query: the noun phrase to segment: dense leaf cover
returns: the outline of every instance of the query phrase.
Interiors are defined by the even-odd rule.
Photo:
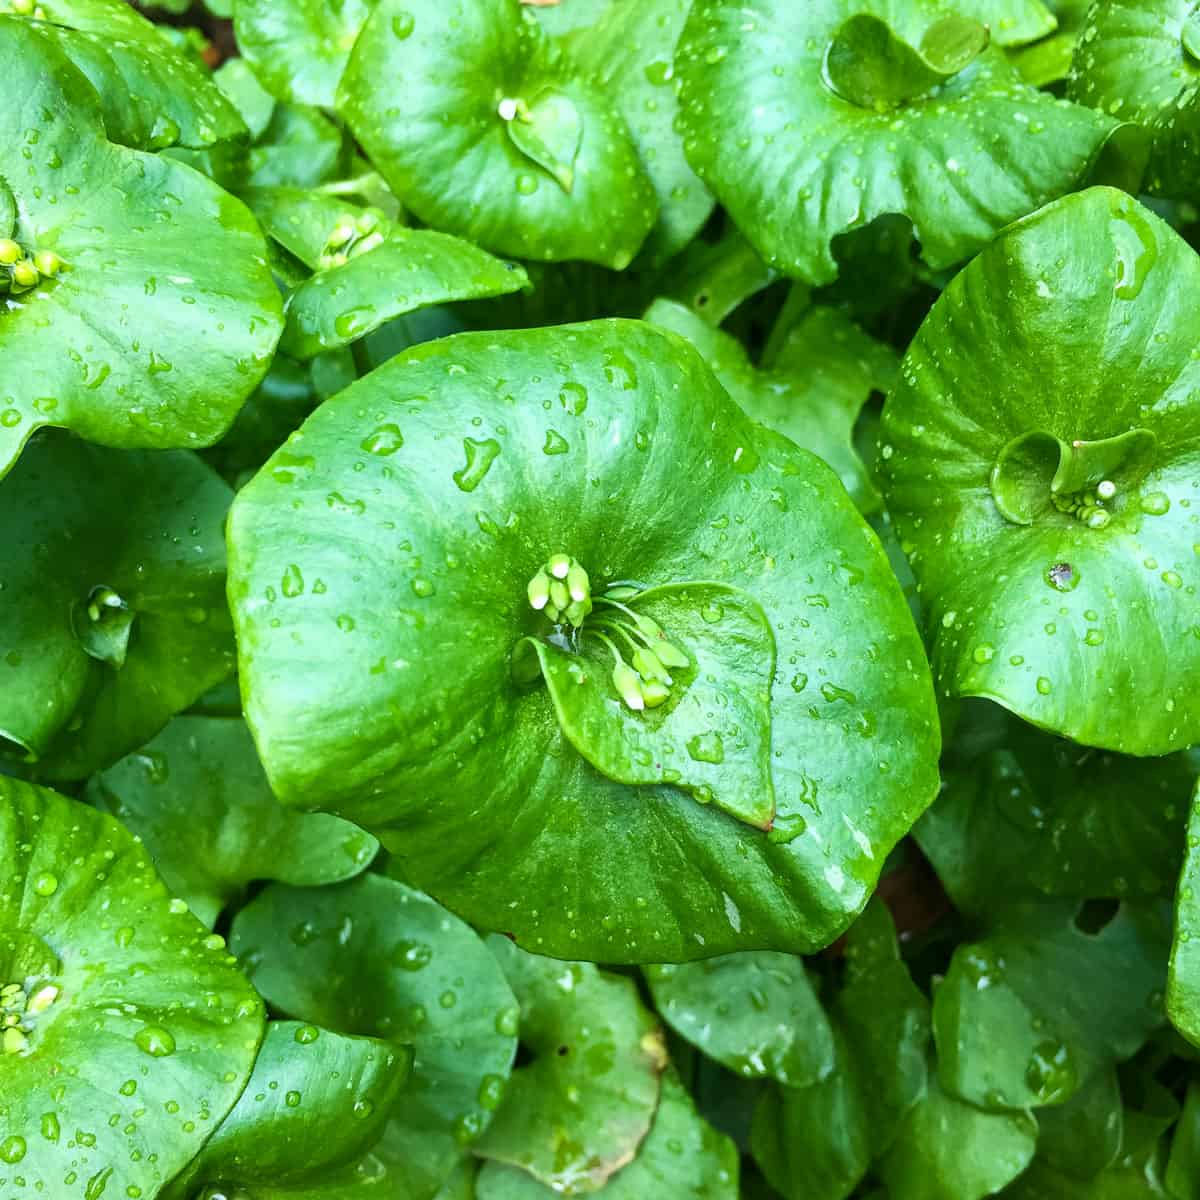
[[[79,0],[0,1],[0,1200],[982,1200],[1190,1200],[1200,1194],[1200,400],[1200,6],[1189,0]]]

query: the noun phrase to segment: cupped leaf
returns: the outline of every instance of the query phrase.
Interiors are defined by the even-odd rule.
[[[89,781],[86,799],[119,819],[142,840],[167,884],[210,928],[226,905],[243,894],[251,880],[271,879],[303,887],[335,883],[358,874],[370,863],[379,845],[371,835],[330,814],[301,814],[282,807],[271,793],[244,723],[240,718],[182,716],[173,720],[156,738]]]
[[[97,448],[57,431],[38,436],[0,487],[0,648],[0,735],[46,778],[77,779],[108,765],[154,735],[173,716],[234,670],[234,650],[225,600],[223,522],[232,493],[197,457],[185,452],[122,452]]]
[[[959,16],[942,17],[927,28],[918,46],[911,46],[895,34],[885,20],[866,11],[850,16],[835,30],[827,46],[823,64],[824,79],[837,95],[857,107],[882,113],[925,96],[958,74],[986,49],[989,39],[987,27]]]
[[[597,1194],[608,1200],[641,1200],[653,1196],[669,1196],[676,1200],[733,1200],[738,1194],[738,1156],[732,1140],[712,1128],[697,1112],[694,1102],[671,1068],[662,1076],[661,1097],[653,1122],[633,1161],[610,1177]],[[541,1182],[521,1169],[492,1161],[484,1164],[476,1186],[476,1200],[549,1200],[563,1193]]]
[[[221,142],[246,138],[246,128],[237,111],[203,69],[186,54],[176,49],[157,27],[122,0],[51,0],[39,4],[24,19],[37,15],[39,32],[57,45],[68,60],[90,81],[99,99],[107,135],[110,141],[145,150],[159,150],[176,145],[204,150]],[[18,5],[7,6],[15,15]]]
[[[281,102],[276,105],[268,125],[249,152],[247,173],[239,173],[231,186],[311,188],[330,181],[341,174],[350,163],[349,144],[343,130],[319,109]]]
[[[280,100],[327,108],[333,107],[340,81],[356,39],[374,3],[370,0],[235,0],[233,17],[238,47],[265,88]]]
[[[1064,1103],[1098,1072],[1132,1056],[1162,1020],[1162,989],[1166,966],[1167,934],[1161,914],[1155,908],[1126,905],[1098,933],[1085,932],[1076,921],[1076,906],[1060,902],[1013,907],[1000,913],[1001,927],[982,941],[960,945],[934,998],[933,1018],[942,1084],[969,1102],[985,1108],[1018,1109]]]
[[[1057,1170],[1079,1179],[1088,1179],[1107,1169],[1115,1163],[1122,1149],[1124,1126],[1124,1112],[1117,1070],[1110,1068],[1098,1072],[1062,1105],[1039,1108],[1037,1116],[1039,1126],[1038,1159]]]
[[[647,310],[646,321],[674,331],[692,342],[745,413],[821,457],[837,472],[848,493],[863,513],[877,510],[881,499],[853,443],[856,419],[872,392],[887,392],[896,376],[895,352],[871,338],[835,309],[815,306],[799,317],[776,349],[770,369],[755,369],[743,344],[672,301],[658,300]]]
[[[604,0],[564,41],[570,57],[601,89],[625,119],[636,148],[658,197],[659,219],[642,248],[642,259],[651,263],[667,259],[685,247],[708,219],[714,202],[689,165],[675,124],[678,114],[677,87],[673,65],[674,49],[689,9],[689,0],[648,0],[635,4]],[[537,17],[555,33],[563,22],[557,12],[542,7]],[[580,0],[573,0],[565,7],[569,12],[581,7]]]
[[[656,197],[622,116],[595,85],[587,81],[516,0],[381,0],[364,26],[339,89],[339,107],[365,151],[405,205],[426,224],[467,238],[496,253],[543,260],[581,259],[621,269],[630,262],[655,223]]]
[[[1191,197],[1200,165],[1200,41],[1193,0],[1100,0],[1089,7],[1071,65],[1067,91],[1072,99],[1139,125],[1151,141],[1150,158],[1144,183],[1146,190],[1161,195]]]
[[[746,952],[685,964],[663,964],[646,967],[646,976],[657,1008],[666,1022],[681,1036],[730,1069],[748,1077],[770,1077],[792,1088],[805,1088],[827,1077],[834,1070],[834,1037],[801,958],[772,952]]]
[[[276,107],[275,98],[266,91],[244,57],[239,56],[227,60],[213,75],[213,80],[239,112],[253,139],[259,138],[267,129]]]
[[[654,619],[683,654],[679,664],[670,664],[670,697],[661,707],[638,712],[624,703],[612,684],[612,639],[586,640],[578,653],[539,639],[532,639],[561,729],[573,747],[605,777],[624,784],[671,784],[753,826],[769,830],[776,812],[771,772],[770,692],[776,666],[774,637],[762,606],[747,592],[721,584],[687,583],[649,589],[639,595],[638,612]]]
[[[888,504],[923,593],[936,680],[947,696],[989,696],[1028,721],[1086,744],[1139,755],[1168,753],[1200,739],[1200,708],[1190,682],[1200,651],[1194,600],[1198,563],[1190,515],[1200,445],[1194,424],[1200,373],[1185,318],[1200,295],[1200,258],[1167,226],[1125,194],[1098,187],[1056,203],[1006,232],[952,282],[918,331],[883,413],[880,468]],[[1054,487],[1066,477],[1079,488]]]
[[[661,1030],[639,999],[634,981],[602,972],[591,963],[564,962],[526,953],[498,934],[488,940],[520,1004],[520,1040],[533,1060],[514,1071],[504,1099],[491,1125],[475,1145],[477,1156],[519,1168],[561,1195],[595,1192],[622,1168],[633,1161],[654,1120],[660,1097],[660,1076],[668,1062]]]
[[[4,1034],[0,1049],[0,1183],[6,1195],[25,1192],[49,1196],[154,1195],[190,1161],[236,1101],[250,1075],[263,1028],[262,1003],[216,938],[167,893],[141,846],[111,818],[48,790],[0,777],[0,858],[5,864],[5,888],[0,894],[0,977],[3,981]],[[78,1184],[68,1194],[63,1180]]]
[[[639,323],[601,322],[548,330],[460,335],[409,349],[319,409],[240,495],[231,518],[232,590],[248,716],[274,790],[286,803],[327,807],[387,835],[397,872],[487,928],[511,932],[528,948],[610,962],[681,960],[747,948],[817,949],[835,936],[864,902],[887,852],[928,802],[937,738],[922,654],[887,560],[826,466],[743,417],[684,343]],[[705,577],[751,594],[766,615],[776,642],[776,674],[771,683],[771,771],[778,814],[770,834],[748,828],[670,785],[621,785],[590,765],[562,733],[548,689],[513,673],[511,656],[525,638],[554,632],[526,595],[539,564],[562,550],[593,572],[595,596],[619,581],[640,590]],[[720,638],[725,613],[711,609],[712,634]]]
[[[937,1071],[931,1065],[928,1092],[910,1113],[891,1149],[876,1167],[891,1200],[979,1200],[1000,1190],[1025,1170],[1033,1158],[1037,1137],[1037,1123],[1029,1113],[989,1113],[973,1107],[944,1090],[938,1083]]]
[[[320,270],[288,297],[281,349],[301,361],[350,343],[398,316],[430,305],[509,294],[528,285],[528,277],[518,265],[497,259],[464,240],[434,231],[394,228],[379,245],[326,270]]]
[[[1002,226],[1071,188],[1091,162],[1114,123],[1108,118],[1025,87],[999,50],[984,51],[962,70],[955,46],[978,44],[947,37],[947,9],[931,0],[896,5],[879,0],[751,0],[697,0],[677,48],[684,143],[693,166],[769,264],[812,282],[827,283],[838,273],[831,251],[832,238],[886,213],[904,213],[914,225],[926,260],[937,270],[976,252]],[[928,60],[935,40],[952,77],[915,95],[914,64]],[[871,30],[876,57],[864,57],[863,46],[836,71],[848,39],[847,21]],[[895,56],[907,59],[910,69],[897,69]]]
[[[232,1193],[260,1199],[295,1196],[296,1191],[337,1179],[341,1166],[365,1154],[382,1133],[391,1110],[408,1079],[413,1057],[409,1048],[371,1038],[348,1037],[296,1021],[270,1021],[246,1089],[185,1173],[164,1194],[165,1200],[187,1200],[192,1196]]]
[[[351,1175],[379,1173],[399,1194],[425,1200],[434,1195],[474,1138],[486,1127],[502,1097],[516,1048],[517,1006],[496,960],[470,929],[424,895],[382,876],[368,875],[344,884],[309,890],[272,885],[236,916],[230,942],[268,1002],[287,1015],[346,1033],[379,1037],[414,1047],[412,1077],[395,1104],[389,1129],[373,1152],[379,1168],[360,1164]]]
[[[948,770],[945,790],[914,828],[914,834],[957,908],[984,919],[998,906],[1014,900],[1051,896],[1073,899],[1158,897],[1170,895],[1183,857],[1184,839],[1181,821],[1200,770],[1200,759],[1191,751],[1150,762],[1089,750],[1010,722],[1006,726],[1010,745],[961,768]]]
[[[1044,87],[1064,81],[1070,73],[1075,47],[1082,32],[1086,16],[1091,6],[1091,0],[1051,0],[1057,25],[1052,34],[1040,40],[1009,51],[1011,59],[1025,81],[1036,87]]]
[[[1173,1025],[1193,1044],[1200,1045],[1200,900],[1197,893],[1200,888],[1200,784],[1189,808],[1187,827],[1187,845],[1176,894],[1175,925],[1171,951],[1167,998],[1167,1012]]]
[[[0,16],[0,50],[8,85],[23,103],[0,106],[0,171],[17,202],[18,218],[13,237],[37,267],[34,285],[21,291],[10,268],[0,267],[0,285],[7,290],[0,313],[0,349],[5,365],[5,383],[0,394],[0,475],[10,467],[34,429],[46,425],[66,426],[93,442],[127,448],[196,448],[217,441],[266,369],[281,327],[279,298],[264,261],[264,243],[251,216],[240,203],[199,175],[172,161],[116,146],[106,140],[95,93],[41,24]]]

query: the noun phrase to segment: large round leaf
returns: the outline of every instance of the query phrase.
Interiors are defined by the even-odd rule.
[[[1090,6],[1074,53],[1067,92],[1073,99],[1142,126],[1151,144],[1145,186],[1150,192],[1191,199],[1200,173],[1200,23],[1193,0],[1100,0]]]
[[[143,840],[164,880],[204,923],[212,927],[223,908],[255,880],[272,879],[295,885],[313,886],[339,882],[363,871],[379,847],[373,836],[330,814],[300,813],[282,807],[271,793],[242,718],[183,716],[174,719],[158,736],[89,781],[85,798],[119,819]]]
[[[0,475],[9,468],[33,430],[42,425],[68,426],[89,440],[116,447],[200,447],[218,440],[265,371],[281,328],[279,297],[265,264],[263,239],[246,208],[214,184],[180,164],[107,142],[95,92],[47,32],[23,19],[0,16],[0,58],[8,87],[23,103],[0,105],[0,173],[16,201],[15,239],[27,255],[56,254],[64,266],[26,291],[8,291],[0,311],[0,350],[6,369],[0,392]],[[5,284],[10,268],[0,268]]]
[[[414,1047],[413,1075],[396,1102],[379,1154],[397,1192],[412,1200],[429,1200],[489,1121],[501,1100],[515,1052],[519,1010],[495,959],[472,931],[423,894],[375,874],[343,884],[314,890],[272,885],[236,916],[231,943],[267,1001],[288,1015],[347,1033],[382,1037]]]
[[[266,89],[280,100],[315,106],[332,107],[336,98],[337,88],[358,35],[372,7],[372,0],[235,0],[234,23],[238,47]]]
[[[954,9],[929,0],[696,0],[677,51],[685,147],[693,165],[767,261],[790,274],[825,284],[836,276],[831,239],[884,213],[900,212],[912,219],[927,262],[936,269],[950,265],[976,251],[1002,226],[1071,188],[1100,148],[1112,120],[1026,87],[1000,52],[990,48],[949,78],[920,77],[900,88],[898,40],[912,57],[930,29]],[[861,82],[899,93],[875,104],[862,94],[846,100],[831,84],[827,65],[835,47],[846,49],[847,66]],[[887,23],[893,37],[885,49],[849,36],[863,20]]]
[[[1200,298],[1200,258],[1162,222],[1123,193],[1096,188],[1058,202],[1006,232],[952,282],[917,333],[883,416],[880,466],[888,503],[921,588],[937,684],[946,695],[988,696],[1035,724],[1091,745],[1140,755],[1166,753],[1200,740],[1200,702],[1192,685],[1200,660],[1200,631],[1195,596],[1200,567],[1192,516],[1197,470],[1200,371],[1188,316]]]
[[[526,948],[605,961],[676,961],[744,948],[811,950],[829,942],[863,904],[888,851],[929,801],[938,742],[923,655],[887,560],[832,474],[819,460],[743,417],[684,342],[640,324],[616,321],[538,331],[458,335],[406,351],[319,409],[240,495],[230,520],[232,587],[248,716],[275,792],[288,804],[328,807],[386,834],[398,871],[483,927],[509,932]],[[777,817],[769,834],[727,817],[673,785],[652,752],[634,764],[659,783],[618,784],[577,750],[579,730],[562,730],[547,688],[515,678],[509,658],[530,634],[544,641],[546,619],[528,606],[526,585],[549,553],[570,552],[600,581],[666,585],[707,578],[752,600],[768,620],[777,652],[769,696],[771,753],[758,764],[772,778]],[[713,708],[716,737],[695,735],[693,766],[718,766],[745,739]],[[695,645],[720,647],[726,608],[714,601],[680,617]],[[617,728],[616,693],[605,683],[598,713]],[[674,719],[670,704],[647,717],[647,735]],[[717,693],[744,682],[717,678]]]
[[[186,452],[124,452],[101,449],[57,431],[38,435],[0,488],[0,743],[9,754],[20,752],[46,778],[75,779],[108,765],[154,735],[173,716],[232,671],[234,650],[224,592],[223,524],[231,492],[196,456]]]
[[[113,819],[50,791],[0,777],[0,854],[6,882],[0,893],[0,1006],[21,1023],[6,1024],[0,1049],[0,1185],[4,1195],[85,1196],[152,1196],[191,1160],[237,1099],[251,1072],[263,1027],[262,1004],[216,938],[167,893],[141,847]]]
[[[381,0],[363,27],[339,91],[339,107],[364,149],[403,202],[426,224],[467,238],[496,253],[544,260],[581,259],[621,269],[631,261],[657,218],[657,201],[620,112],[580,73],[517,0]]]
[[[576,30],[564,41],[572,58],[598,85],[624,117],[658,198],[659,218],[643,248],[644,259],[653,262],[668,258],[688,244],[712,212],[714,201],[687,162],[676,123],[678,114],[677,85],[673,65],[674,48],[690,7],[690,0],[642,0],[638,3],[606,0],[586,26]],[[537,13],[541,19],[551,10],[542,7]],[[574,9],[580,0],[570,0],[566,9]]]

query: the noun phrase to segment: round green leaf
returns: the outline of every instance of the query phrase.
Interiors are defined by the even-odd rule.
[[[381,0],[364,26],[339,89],[339,108],[368,155],[401,199],[424,223],[467,238],[496,253],[543,260],[581,259],[620,269],[629,264],[656,220],[657,201],[623,118],[597,87],[587,81],[517,0]]]
[[[408,1080],[413,1058],[409,1048],[370,1038],[349,1037],[298,1022],[271,1020],[245,1091],[187,1170],[165,1193],[165,1200],[183,1200],[217,1191],[255,1200],[290,1197],[344,1174],[340,1169],[347,1161],[360,1159],[382,1133],[390,1111]]]
[[[38,0],[39,32],[54,43],[94,87],[102,110],[106,133],[110,141],[146,150],[159,150],[176,145],[204,149],[224,141],[244,139],[247,130],[237,111],[203,69],[188,54],[182,53],[149,21],[122,0]]]
[[[171,716],[185,708],[234,669],[233,646],[225,598],[223,524],[231,494],[227,486],[195,456],[184,452],[122,452],[103,450],[56,431],[38,436],[0,487],[0,673],[0,736],[8,753],[20,752],[47,778],[78,779],[114,761],[157,733]]]
[[[604,1200],[645,1200],[649,1197],[669,1196],[674,1200],[733,1200],[737,1196],[738,1156],[732,1140],[712,1128],[697,1112],[694,1102],[671,1068],[662,1076],[661,1097],[652,1125],[632,1162],[610,1177],[601,1190]],[[541,1182],[521,1169],[490,1161],[483,1166],[476,1187],[476,1200],[550,1200],[563,1193]]]
[[[235,0],[234,25],[238,47],[266,89],[280,100],[327,108],[334,106],[339,82],[346,67],[351,50],[373,5],[372,0]]]
[[[661,1032],[651,1013],[642,1005],[633,980],[604,973],[590,963],[564,962],[525,953],[505,938],[494,934],[488,941],[520,1003],[520,1039],[533,1061],[514,1071],[505,1098],[492,1123],[474,1147],[477,1156],[518,1167],[560,1195],[594,1192],[634,1159],[653,1122],[660,1098],[660,1076],[668,1062]]]
[[[878,510],[881,499],[854,445],[854,427],[859,414],[872,392],[887,392],[896,376],[895,352],[869,337],[837,310],[817,305],[800,317],[779,346],[770,369],[755,369],[743,344],[673,301],[657,300],[646,313],[646,321],[673,330],[693,343],[733,398],[748,415],[821,457],[837,472],[845,488],[862,512]]]
[[[675,124],[678,114],[677,86],[673,64],[674,49],[690,7],[689,0],[642,0],[638,3],[605,0],[595,7],[594,17],[564,40],[569,54],[622,113],[658,198],[659,218],[643,247],[642,258],[652,263],[667,259],[685,247],[704,224],[713,209],[713,200],[688,163]],[[543,23],[555,22],[560,12],[570,13],[581,6],[580,0],[568,0],[568,4],[536,10]]]
[[[519,266],[495,258],[467,241],[434,231],[394,228],[380,245],[328,270],[320,270],[288,297],[281,350],[300,360],[346,345],[399,316],[430,305],[509,294],[528,285],[528,277]]]
[[[232,591],[248,717],[274,789],[285,803],[327,807],[386,835],[398,872],[482,926],[511,932],[527,948],[606,961],[677,961],[750,947],[808,951],[828,943],[863,904],[888,850],[922,810],[933,789],[937,736],[922,652],[886,558],[827,468],[791,443],[746,420],[684,342],[635,322],[599,322],[549,330],[459,335],[407,350],[319,409],[239,496],[230,521]],[[749,593],[765,613],[777,646],[771,689],[771,770],[777,813],[771,833],[750,829],[670,785],[622,785],[589,765],[562,733],[548,689],[513,677],[511,654],[530,634],[546,641],[547,619],[529,607],[527,584],[549,553],[572,553],[600,581],[663,586],[704,576]],[[718,604],[701,613],[719,639],[725,612]]]
[[[1191,683],[1200,652],[1194,592],[1200,571],[1189,507],[1193,502],[1200,372],[1186,318],[1200,296],[1200,258],[1167,226],[1123,193],[1093,189],[1056,203],[1006,232],[952,282],[918,331],[883,414],[880,469],[889,506],[922,592],[937,687],[948,696],[987,696],[1037,725],[1090,745],[1141,755],[1166,753],[1200,740],[1200,706]]]
[[[894,96],[900,73],[877,58],[866,73],[877,81],[870,96],[860,87],[840,96],[834,83],[846,73],[832,70],[847,44],[847,21],[886,23],[887,45],[902,43],[911,56],[948,11],[933,0],[809,0],[801,5],[788,0],[696,0],[679,44],[675,66],[680,76],[684,143],[691,163],[765,259],[780,270],[819,283],[829,283],[838,273],[830,248],[833,237],[886,213],[903,213],[913,221],[927,263],[940,270],[978,250],[1002,226],[1071,188],[1100,149],[1113,121],[1026,87],[999,51],[985,51],[946,81],[915,95],[911,78]]]
[[[91,441],[118,447],[199,447],[217,441],[266,369],[281,327],[279,297],[265,265],[263,239],[246,208],[208,180],[173,161],[115,146],[106,140],[95,93],[40,24],[0,16],[0,55],[9,85],[24,103],[0,107],[0,170],[17,203],[15,238],[27,254],[54,253],[64,266],[25,292],[8,291],[0,316],[0,349],[5,365],[5,382],[0,387],[0,475],[9,468],[34,429],[44,425],[67,426]],[[0,284],[7,283],[10,268],[0,268]]]
[[[1055,0],[1049,0],[1049,7],[1045,0],[954,0],[951,10],[960,16],[973,19],[988,27],[992,43],[1006,48],[1019,46],[1038,41],[1055,32],[1058,27],[1058,20],[1054,12]]]
[[[86,799],[116,817],[142,839],[167,884],[210,928],[226,905],[241,895],[252,880],[271,879],[303,887],[335,883],[360,873],[372,859],[379,845],[371,835],[330,814],[301,814],[282,807],[271,793],[244,723],[240,718],[182,716],[173,720],[156,738],[89,781]]]
[[[889,1200],[976,1200],[994,1194],[1024,1171],[1034,1156],[1038,1125],[1029,1113],[989,1113],[973,1107],[945,1091],[939,1084],[936,1071],[930,1070],[928,1093],[913,1109],[890,1150],[877,1165],[878,1174],[886,1184]]]
[[[1077,925],[1075,905],[1060,902],[1001,910],[999,930],[982,941],[960,945],[934,997],[933,1018],[942,1084],[972,1104],[991,1109],[1019,1109],[1064,1103],[1098,1072],[1133,1055],[1162,1020],[1162,985],[1166,962],[1166,936],[1159,913],[1127,905],[1097,933],[1087,933]]]
[[[250,1074],[263,1028],[262,1004],[216,938],[168,894],[141,847],[113,819],[48,790],[0,777],[0,855],[7,879],[0,898],[0,1002],[6,1019],[0,1050],[0,1187],[5,1195],[85,1196],[155,1194],[192,1159],[237,1099]]]
[[[516,1049],[517,1011],[513,995],[492,955],[469,928],[424,895],[383,876],[367,875],[345,884],[310,890],[271,885],[235,917],[231,943],[267,1002],[286,1014],[347,1033],[375,1036],[414,1046],[413,1077],[395,1105],[384,1144],[372,1152],[383,1157],[382,1171],[400,1194],[422,1200],[432,1197],[470,1144],[487,1125],[501,1099]]]
[[[1191,198],[1200,166],[1200,46],[1194,0],[1100,0],[1090,6],[1076,47],[1068,80],[1068,93],[1074,100],[1135,123],[1146,130],[1152,143],[1144,188],[1152,193]]]
[[[766,951],[721,956],[690,964],[663,964],[646,967],[646,976],[658,1011],[677,1033],[728,1068],[747,1077],[770,1077],[792,1088],[804,1088],[820,1081],[834,1069],[833,1033],[800,958]]]

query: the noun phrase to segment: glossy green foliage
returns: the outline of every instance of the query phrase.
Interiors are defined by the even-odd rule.
[[[91,777],[85,797],[114,816],[141,838],[163,878],[205,924],[212,926],[224,907],[244,896],[247,885],[258,879],[274,879],[294,885],[313,886],[339,882],[364,870],[379,847],[374,837],[333,815],[300,813],[281,807],[270,792],[248,731],[240,718],[180,716],[135,753]]]
[[[234,649],[225,599],[223,524],[232,493],[197,457],[186,452],[155,453],[103,450],[56,431],[38,436],[0,486],[0,563],[0,647],[0,734],[6,754],[21,757],[46,779],[78,779],[115,761],[154,734],[175,714],[232,671]]]
[[[1136,124],[1150,145],[1144,186],[1151,193],[1170,196],[1190,196],[1200,160],[1200,26],[1191,0],[1101,0],[1089,8],[1073,58],[1068,89],[1072,98]]]
[[[0,1186],[6,1198],[20,1189],[70,1200],[96,1200],[105,1192],[152,1195],[189,1162],[236,1101],[250,1074],[263,1028],[262,1004],[216,935],[211,937],[180,900],[171,899],[142,848],[115,821],[53,792],[0,777],[0,859],[5,863],[5,884],[0,893],[0,975],[5,1017],[0,1053]]]
[[[944,694],[988,696],[1027,720],[1086,744],[1133,754],[1164,754],[1195,742],[1200,726],[1190,666],[1200,655],[1194,599],[1197,560],[1190,508],[1196,476],[1194,416],[1199,374],[1188,327],[1179,321],[1200,293],[1200,258],[1156,216],[1120,192],[1095,188],[1052,205],[1009,230],[952,281],[926,320],[903,361],[902,380],[888,400],[880,432],[883,489],[922,592],[936,682]],[[1086,352],[1096,369],[1081,373],[1078,358]]]
[[[764,258],[781,270],[812,282],[829,283],[838,270],[829,248],[834,237],[888,212],[901,212],[912,220],[926,260],[935,268],[947,267],[978,250],[999,228],[1076,185],[1107,135],[1111,120],[1026,87],[998,49],[979,52],[980,34],[946,27],[947,10],[930,0],[814,0],[800,5],[787,0],[696,0],[677,50],[676,67],[682,86],[682,133],[690,162]]]
[[[343,1033],[387,1039],[414,1048],[411,1079],[391,1110],[391,1121],[380,1145],[371,1152],[379,1158],[379,1173],[405,1194],[430,1200],[472,1142],[486,1128],[503,1096],[516,1046],[518,1007],[497,963],[475,933],[427,897],[395,881],[372,874],[336,887],[303,890],[273,884],[236,916],[231,943],[259,990],[279,1012]]]
[[[231,517],[232,591],[248,717],[273,786],[285,803],[324,804],[384,835],[404,875],[482,925],[512,932],[524,947],[627,961],[693,958],[745,947],[814,948],[836,934],[864,901],[886,852],[927,803],[937,737],[919,647],[882,553],[826,467],[782,438],[746,421],[684,344],[636,323],[604,323],[510,335],[464,335],[410,350],[320,409],[241,494]],[[770,833],[751,829],[665,782],[630,786],[594,768],[563,733],[547,688],[514,672],[509,657],[524,638],[553,632],[526,597],[539,562],[566,549],[600,581],[659,587],[707,577],[753,596],[774,634],[776,671],[771,683],[771,771],[777,812]],[[726,736],[716,725],[684,743],[695,763],[720,766]],[[699,607],[717,642],[727,614],[717,601]],[[705,462],[704,474],[680,478],[680,454]],[[570,880],[581,870],[593,883],[581,892]]]
[[[24,105],[0,107],[0,172],[15,203],[16,223],[4,232],[18,244],[24,262],[37,264],[30,287],[22,289],[4,272],[5,293],[0,296],[0,347],[5,365],[5,385],[0,400],[0,474],[9,469],[33,431],[43,425],[67,426],[91,441],[117,447],[196,448],[217,441],[266,369],[281,327],[279,297],[265,267],[262,237],[244,206],[208,181],[166,159],[115,146],[108,139],[94,90],[40,24],[0,15],[0,56],[11,92],[24,96]]]
[[[618,268],[628,265],[655,223],[659,205],[620,109],[568,59],[517,0],[381,0],[359,36],[339,90],[338,106],[368,155],[405,204],[429,226],[466,237],[495,253],[544,260],[578,258]]]

